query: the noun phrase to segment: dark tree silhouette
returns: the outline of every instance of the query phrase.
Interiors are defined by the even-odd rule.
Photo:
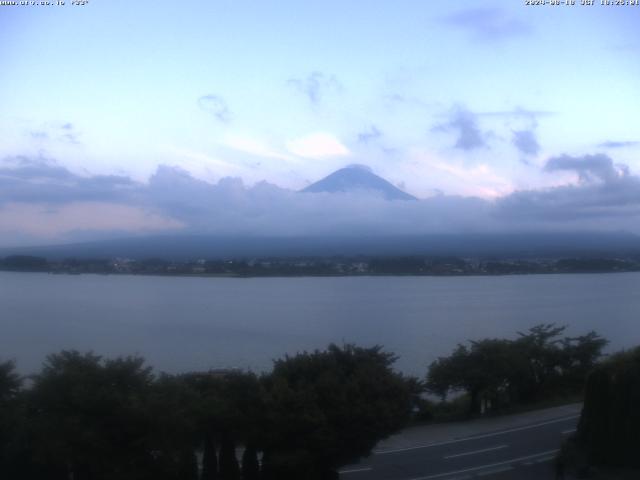
[[[589,461],[593,463],[618,466],[640,467],[640,412],[638,408],[640,404],[640,346],[635,349],[615,355],[594,370],[588,377],[586,388],[584,405],[577,433],[578,442],[586,451]]]
[[[463,345],[459,345],[450,357],[440,358],[431,364],[427,381],[427,386],[431,392],[440,395],[444,399],[450,391],[462,390],[468,392],[470,399],[470,414],[480,413],[483,404],[490,404],[495,405],[505,401],[509,394],[510,381],[516,374],[513,359],[513,351],[512,344],[507,340],[487,339],[471,342],[470,349]]]
[[[242,476],[243,480],[260,480],[260,466],[258,461],[257,452],[256,446],[250,443],[245,447],[242,457]]]
[[[212,434],[206,432],[204,433],[203,448],[202,471],[201,480],[218,480],[218,465],[217,454],[215,449],[215,445]]]
[[[122,471],[121,479],[137,473],[142,479],[148,466],[148,452],[141,440],[149,428],[144,408],[147,393],[152,381],[152,375],[141,358],[132,357],[101,362],[101,357],[89,353],[83,354],[73,351],[64,351],[48,357],[40,374],[34,376],[34,384],[29,398],[32,415],[31,422],[34,439],[35,457],[41,461],[48,471],[65,473],[65,478],[72,477],[76,480],[109,478]]]
[[[396,357],[383,351],[381,347],[361,348],[349,344],[342,347],[331,345],[327,350],[301,354],[276,361],[272,374],[264,379],[267,392],[268,435],[264,441],[263,474],[267,479],[320,479],[337,478],[336,469],[367,455],[378,441],[401,428],[408,420],[411,414],[414,383],[390,369]]]
[[[12,361],[6,361],[1,363],[0,364],[0,405],[3,405],[15,398],[19,391],[22,385],[22,379],[15,371],[15,363]]]
[[[534,327],[514,340],[498,339],[486,339],[478,341],[471,341],[469,346],[459,344],[449,357],[440,357],[430,365],[427,377],[427,387],[429,391],[445,399],[451,392],[465,392],[469,398],[469,414],[479,414],[486,408],[498,408],[511,404],[532,402],[556,395],[565,395],[581,391],[587,374],[601,357],[606,341],[593,332],[583,336],[559,338],[567,327],[557,327],[552,324],[542,324]]]
[[[24,411],[18,400],[22,385],[22,378],[15,372],[15,365],[13,361],[0,362],[0,477],[7,478],[16,477],[24,466],[25,461],[24,456],[27,441],[24,430]]]

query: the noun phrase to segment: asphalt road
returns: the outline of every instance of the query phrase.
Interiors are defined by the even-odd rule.
[[[347,467],[340,472],[341,480],[456,480],[480,478],[502,480],[555,479],[554,458],[564,438],[575,430],[578,419],[578,415],[566,415],[561,417],[519,426],[446,441],[416,445],[400,448],[379,450],[361,463]]]

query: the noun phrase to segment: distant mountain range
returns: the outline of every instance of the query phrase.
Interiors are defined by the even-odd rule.
[[[71,258],[114,258],[119,257],[135,259],[158,258],[177,261],[203,259],[261,258],[272,257],[325,257],[346,255],[381,256],[410,256],[414,255],[474,257],[479,258],[555,258],[633,256],[640,256],[640,237],[632,234],[613,233],[577,232],[576,233],[460,234],[361,236],[270,237],[195,235],[169,235],[128,238],[52,246],[12,248],[0,248],[0,257],[17,254],[42,256],[52,260]]]
[[[303,189],[302,192],[321,193],[319,192],[336,193],[352,193],[363,191],[377,194],[388,200],[416,200],[416,198],[396,187],[386,180],[379,176],[373,173],[369,167],[362,165],[350,165],[335,172]]]

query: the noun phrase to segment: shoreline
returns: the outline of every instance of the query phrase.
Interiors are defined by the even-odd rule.
[[[360,278],[367,277],[427,277],[434,278],[487,277],[529,276],[538,275],[591,275],[614,274],[640,273],[640,269],[635,270],[587,271],[550,271],[528,272],[496,273],[448,273],[444,274],[426,273],[422,274],[414,273],[347,273],[315,274],[311,273],[297,274],[267,274],[261,275],[226,273],[217,274],[181,273],[163,273],[107,272],[76,272],[58,271],[16,270],[0,269],[1,273],[38,273],[42,274],[74,276],[81,275],[154,277],[202,278],[232,278],[236,279],[263,278],[337,278],[356,277]]]

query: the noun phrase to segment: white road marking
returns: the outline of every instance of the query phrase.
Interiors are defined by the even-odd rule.
[[[450,459],[465,456],[481,453],[507,448],[509,446],[507,445],[499,445],[501,446],[492,447],[479,450],[462,453],[446,456],[445,455],[444,459]]]
[[[373,469],[370,467],[364,467],[362,468],[352,469],[346,470],[342,470],[337,473],[341,474],[357,473],[360,472],[370,471]]]
[[[548,456],[550,457],[545,457],[535,460],[535,463],[543,463],[548,462],[554,460],[555,456]]]
[[[581,415],[574,415],[572,416],[566,417],[536,424],[513,428],[496,432],[468,437],[447,441],[420,445],[409,447],[385,450],[374,451],[373,454],[380,455],[414,450],[452,444],[460,442],[473,440],[491,437],[513,432],[525,430],[562,422],[579,418]]]
[[[576,429],[570,429],[568,430],[562,431],[561,434],[564,435],[570,434],[576,432]]]
[[[507,471],[513,470],[514,467],[510,466],[504,466],[506,467],[501,467],[478,473],[477,476],[481,477],[482,476],[491,475]]]
[[[543,456],[555,454],[560,450],[556,449],[557,450],[546,451],[531,455],[516,458],[500,462],[465,469],[426,476],[413,478],[409,480],[427,480],[445,477],[474,471],[490,469],[494,467],[511,464]]]

